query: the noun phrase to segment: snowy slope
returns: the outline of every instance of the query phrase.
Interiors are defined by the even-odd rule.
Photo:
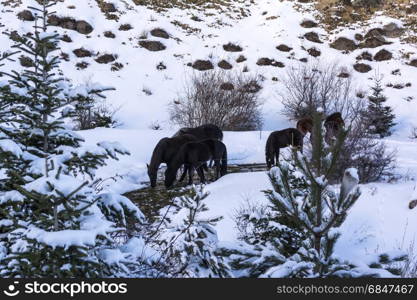
[[[67,34],[73,41],[69,43],[62,42],[62,52],[69,54],[69,61],[61,63],[66,76],[77,82],[82,83],[90,81],[114,86],[117,90],[108,94],[109,102],[120,109],[117,116],[127,129],[139,129],[148,128],[153,122],[158,122],[166,129],[173,128],[168,120],[167,105],[180,95],[187,80],[194,70],[186,65],[198,59],[209,59],[216,66],[220,60],[225,59],[233,65],[235,71],[248,67],[250,72],[264,76],[262,97],[265,101],[264,109],[265,129],[276,129],[287,125],[286,121],[280,114],[281,107],[280,98],[283,89],[281,82],[271,81],[272,77],[282,78],[291,66],[298,66],[300,58],[308,58],[310,62],[336,62],[350,72],[358,89],[366,91],[371,83],[369,79],[377,71],[384,76],[384,84],[408,83],[417,75],[417,68],[406,64],[410,61],[403,57],[406,53],[411,59],[417,56],[417,49],[415,45],[405,44],[398,39],[388,39],[393,44],[373,49],[359,49],[344,55],[341,51],[329,47],[329,43],[341,36],[351,38],[356,33],[365,34],[369,29],[381,26],[398,20],[378,15],[366,24],[355,25],[330,33],[319,27],[310,29],[301,27],[300,23],[306,19],[315,20],[314,11],[310,10],[299,11],[294,8],[294,1],[259,0],[249,5],[236,3],[249,11],[250,15],[244,18],[232,18],[224,14],[216,14],[208,16],[206,11],[173,9],[160,13],[142,6],[135,5],[133,1],[112,1],[118,10],[115,14],[120,18],[116,21],[107,19],[95,0],[67,0],[58,4],[56,15],[73,17],[77,20],[87,20],[95,29],[88,35],[56,27],[58,33]],[[386,93],[398,117],[397,134],[404,137],[409,134],[410,125],[415,124],[416,106],[414,101],[408,102],[402,99],[417,94],[417,84],[400,89],[387,88]],[[26,0],[18,7],[3,7],[0,16],[0,21],[4,26],[3,31],[19,30],[24,31],[30,30],[33,22],[16,20],[16,14],[23,9],[25,4],[29,4],[34,0]],[[373,70],[365,74],[354,71],[352,66],[356,61],[356,57],[365,50],[373,54],[383,48],[392,51],[394,55],[392,60],[380,62],[365,62],[372,66]],[[107,53],[117,55],[117,62],[125,66],[119,71],[111,71],[111,65],[94,62],[98,55]],[[139,46],[138,42],[144,34],[148,40],[161,41],[166,47],[165,51],[151,52]],[[259,66],[255,63],[262,57],[268,57],[284,63],[286,67]],[[314,43],[302,38],[304,34],[311,31],[317,32],[323,40],[322,44]],[[235,53],[224,51],[222,46],[230,41],[243,47],[243,51]],[[170,34],[170,39],[153,37],[148,32],[155,28],[162,28]],[[77,58],[72,51],[79,48],[84,48],[93,52],[93,57]],[[305,50],[314,47],[323,53],[317,58],[310,56]],[[294,49],[289,53],[278,51],[275,47],[283,43]],[[86,69],[78,71],[75,65],[81,62],[90,63]],[[5,48],[10,44],[6,36],[0,36],[0,44]],[[111,31],[116,35],[115,39],[103,37],[104,31]],[[126,31],[119,31],[121,24],[130,24],[133,29]],[[248,60],[240,64],[234,61],[242,53]],[[162,61],[168,69],[157,71],[156,66]],[[188,25],[192,29],[191,33],[182,27],[172,23]],[[400,69],[401,76],[390,74],[394,69]],[[198,16],[203,22],[191,20],[191,16]],[[144,94],[143,89],[151,91],[152,95]],[[311,4],[302,4],[306,9],[311,8]]]
[[[102,140],[117,140],[131,152],[131,156],[123,158],[104,167],[99,173],[105,179],[119,174],[118,182],[106,181],[107,188],[117,192],[124,192],[140,188],[147,179],[146,170],[153,148],[160,138],[174,134],[175,126],[168,121],[167,105],[180,95],[182,88],[193,71],[187,64],[197,59],[210,59],[215,66],[223,58],[231,63],[236,71],[247,66],[251,73],[261,75],[265,78],[261,95],[264,101],[265,132],[225,132],[225,142],[228,148],[229,158],[232,163],[245,163],[264,162],[264,147],[269,131],[294,126],[281,115],[280,94],[283,90],[282,81],[273,81],[272,77],[282,78],[290,66],[298,66],[300,58],[308,57],[310,62],[336,62],[350,72],[358,89],[368,90],[375,70],[384,75],[384,84],[404,84],[411,82],[412,86],[401,89],[385,88],[385,94],[397,117],[394,135],[386,140],[389,147],[398,151],[397,173],[404,176],[399,182],[369,184],[362,187],[363,194],[344,225],[344,233],[337,246],[337,254],[351,258],[381,250],[388,250],[407,245],[417,237],[417,211],[407,208],[417,176],[417,142],[408,138],[412,126],[417,126],[417,68],[407,65],[410,59],[417,57],[416,45],[402,43],[399,39],[389,39],[392,44],[374,49],[365,49],[373,54],[383,48],[393,52],[393,59],[381,62],[367,62],[374,70],[365,74],[354,71],[352,67],[363,48],[345,54],[329,47],[329,43],[341,36],[352,37],[356,33],[364,34],[371,28],[399,21],[383,16],[377,16],[366,24],[354,25],[336,32],[328,33],[322,28],[305,29],[299,25],[303,19],[315,19],[314,13],[296,10],[292,1],[259,0],[249,6],[240,4],[251,12],[246,18],[237,18],[216,14],[208,16],[204,11],[175,9],[160,13],[142,6],[136,6],[133,1],[111,1],[117,6],[119,21],[107,20],[94,0],[66,0],[58,5],[56,14],[88,21],[95,29],[88,35],[56,27],[59,33],[66,34],[72,39],[71,43],[62,43],[62,52],[68,54],[70,60],[61,64],[64,74],[76,83],[94,82],[114,86],[117,90],[108,93],[108,101],[115,107],[121,107],[116,116],[123,124],[117,129],[97,129],[80,132],[89,145]],[[231,174],[206,187],[211,194],[207,201],[210,216],[222,215],[224,219],[217,226],[220,239],[224,241],[237,241],[232,214],[247,200],[263,202],[267,200],[260,191],[271,187],[265,173]],[[22,0],[23,5],[16,7],[5,6],[0,8],[1,31],[29,31],[33,23],[16,20],[16,14],[34,0]],[[165,29],[170,35],[169,39],[156,38],[147,34],[149,40],[159,40],[167,47],[165,51],[151,52],[138,45],[140,36],[157,27]],[[111,71],[111,64],[98,64],[95,60],[98,53],[117,54],[117,62],[124,64],[120,71]],[[257,66],[256,61],[262,57],[268,57],[284,63],[286,68]],[[319,44],[299,38],[309,31],[316,31],[325,43]],[[237,43],[245,49],[240,53],[225,52],[221,46],[229,42]],[[96,53],[93,57],[77,58],[72,51],[79,48],[84,48]],[[322,52],[320,58],[312,58],[304,49],[315,47]],[[198,30],[192,34],[171,22],[178,21]],[[6,50],[11,43],[5,36],[0,35],[0,50]],[[275,47],[283,42],[294,49],[289,53],[278,51]],[[161,124],[164,130],[158,131],[150,130],[149,126],[155,122]],[[77,70],[75,64],[83,61],[90,64],[85,70]],[[134,28],[127,31],[119,31],[120,24],[129,24]],[[110,30],[117,36],[113,39],[104,37],[103,32]],[[248,60],[239,64],[234,61],[242,53]],[[161,61],[168,67],[164,70],[155,69]],[[191,15],[200,17],[204,22],[191,21]],[[400,76],[391,73],[400,68]],[[403,100],[410,96],[415,97],[413,101]],[[151,91],[151,95],[144,94],[143,89]],[[9,68],[19,68],[17,63]],[[302,4],[308,8],[311,4]],[[405,59],[404,53],[410,54]]]

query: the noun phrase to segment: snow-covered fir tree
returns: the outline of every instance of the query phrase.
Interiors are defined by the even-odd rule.
[[[225,262],[222,256],[217,253],[218,247],[218,239],[216,231],[214,227],[221,217],[215,218],[206,218],[201,215],[208,210],[204,202],[208,195],[202,186],[198,187],[193,186],[191,190],[185,195],[174,199],[171,205],[162,209],[160,215],[150,229],[149,233],[145,235],[148,239],[148,251],[143,251],[146,253],[151,249],[157,253],[153,260],[147,263],[144,261],[150,256],[146,256],[142,260],[143,266],[148,265],[147,271],[151,271],[151,277],[170,277],[193,278],[218,278],[231,277],[229,266]]]
[[[374,85],[371,87],[372,93],[368,98],[369,103],[365,115],[367,129],[369,134],[376,135],[382,138],[392,135],[392,128],[395,124],[395,116],[393,110],[390,106],[384,105],[387,99],[383,92],[384,90],[382,86],[382,77],[377,75],[374,79]]]
[[[34,63],[20,72],[16,71],[2,74],[8,80],[1,83],[0,105],[3,109],[0,120],[0,167],[3,171],[1,182],[0,201],[0,271],[1,277],[83,277],[126,276],[128,269],[114,238],[117,233],[126,231],[127,222],[140,223],[143,219],[141,212],[125,197],[109,193],[98,193],[93,189],[96,181],[95,170],[109,158],[117,159],[117,154],[128,154],[127,150],[117,143],[103,142],[91,147],[84,147],[82,138],[69,128],[65,120],[73,115],[76,97],[101,92],[107,89],[99,86],[89,89],[76,87],[59,75],[58,65],[60,60],[58,54],[59,36],[48,28],[47,19],[50,15],[49,10],[56,1],[43,0],[35,7],[30,7],[36,17],[34,32],[14,37],[16,44],[14,48],[31,58]]]
[[[405,259],[403,253],[377,255],[371,260],[365,261],[360,265],[338,258],[334,252],[334,247],[340,235],[340,227],[346,219],[350,209],[360,197],[360,191],[358,187],[359,180],[356,169],[346,169],[339,190],[330,183],[340,151],[347,134],[345,130],[341,132],[333,146],[327,146],[323,139],[323,119],[321,113],[317,113],[314,118],[314,137],[311,158],[294,151],[291,159],[281,163],[270,171],[269,175],[273,190],[266,191],[266,195],[270,202],[269,206],[262,215],[257,213],[255,208],[249,209],[243,217],[248,221],[249,231],[241,247],[230,248],[224,247],[221,252],[227,257],[236,274],[243,276],[276,277],[365,277],[394,276],[400,271],[392,267],[393,263]]]

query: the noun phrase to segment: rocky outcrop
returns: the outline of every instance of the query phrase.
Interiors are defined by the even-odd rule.
[[[239,52],[243,51],[243,48],[240,46],[232,43],[228,43],[228,44],[223,45],[223,49],[228,52]]]
[[[391,52],[387,50],[383,49],[382,49],[375,54],[374,59],[376,61],[384,61],[392,59],[393,56]]]
[[[284,44],[281,44],[277,46],[276,49],[283,52],[288,52],[292,50],[293,48],[290,47]]]
[[[61,27],[65,29],[74,30],[82,34],[90,34],[94,29],[92,25],[91,25],[87,22],[83,20],[76,20],[72,18],[68,17],[61,17],[54,15],[53,15],[48,18],[48,23],[53,26],[56,26]]]
[[[166,39],[169,39],[170,36],[169,35],[164,29],[160,28],[155,28],[150,31],[150,33],[152,36]]]
[[[211,61],[207,60],[196,60],[193,64],[189,65],[193,68],[200,71],[204,71],[213,69],[214,67]]]
[[[258,59],[257,63],[256,64],[260,66],[271,66],[278,67],[282,68],[285,67],[284,63],[277,61],[276,60],[265,57]]]
[[[218,67],[223,68],[221,69],[229,70],[233,68],[233,67],[229,62],[225,60],[221,60],[218,64]]]
[[[144,48],[148,50],[153,52],[162,51],[166,49],[166,46],[162,43],[158,41],[142,40],[144,41],[139,41],[139,45]]]
[[[102,64],[106,64],[115,61],[117,58],[117,56],[112,54],[103,54],[96,58],[95,62]]]
[[[304,33],[304,38],[312,42],[317,43],[323,43],[320,39],[319,35],[315,32],[309,32],[305,34]]]
[[[314,57],[317,57],[321,55],[321,51],[314,47],[312,48],[311,48],[307,50],[308,54]]]
[[[20,20],[27,21],[34,21],[35,19],[35,18],[30,10],[24,10],[20,12],[17,15],[17,16]]]
[[[358,63],[353,66],[356,71],[362,73],[366,73],[372,70],[372,67],[369,65],[361,63]]]
[[[318,26],[318,25],[315,21],[311,20],[303,20],[301,24],[300,25],[301,27],[308,28],[314,28]]]
[[[92,52],[86,49],[82,48],[78,48],[78,49],[73,50],[73,52],[76,56],[80,58],[81,57],[90,57],[92,56]]]
[[[338,37],[334,42],[330,44],[330,47],[342,51],[352,51],[358,48],[357,44],[352,40],[345,37]]]

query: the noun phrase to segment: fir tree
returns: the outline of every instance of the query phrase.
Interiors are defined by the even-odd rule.
[[[321,113],[315,113],[313,130],[315,138],[312,147],[311,159],[295,151],[291,160],[283,162],[271,170],[269,176],[274,190],[266,191],[266,195],[270,202],[270,214],[266,216],[269,220],[264,221],[264,233],[273,233],[264,235],[259,240],[248,247],[244,244],[245,251],[238,249],[222,249],[223,254],[229,257],[229,261],[233,268],[240,273],[249,276],[274,277],[355,277],[366,276],[370,277],[391,276],[398,273],[397,269],[391,267],[393,262],[400,261],[406,257],[402,254],[377,256],[368,267],[358,266],[350,262],[339,259],[334,252],[334,247],[340,235],[339,229],[345,220],[351,208],[360,197],[360,191],[358,187],[359,180],[356,169],[347,169],[344,174],[340,189],[336,190],[330,183],[339,157],[340,151],[347,134],[345,130],[341,132],[333,146],[327,146],[323,140],[323,119]]]
[[[3,74],[10,78],[0,93],[0,105],[6,108],[0,119],[0,167],[6,172],[1,184],[0,201],[0,248],[4,250],[0,258],[0,274],[4,277],[78,277],[121,276],[126,275],[127,269],[122,260],[115,260],[113,256],[118,250],[112,238],[113,233],[123,231],[128,222],[139,222],[144,219],[138,208],[125,197],[108,193],[95,193],[94,184],[97,180],[94,170],[104,165],[107,158],[117,158],[116,154],[128,154],[128,151],[116,143],[103,142],[94,147],[83,148],[83,139],[66,125],[65,120],[73,115],[76,100],[81,94],[100,93],[107,88],[96,87],[89,89],[75,88],[66,80],[59,75],[58,67],[60,60],[56,54],[59,42],[59,35],[49,31],[47,20],[50,15],[49,8],[55,5],[55,1],[44,0],[36,7],[31,7],[37,18],[33,34],[17,35],[15,48],[32,58],[33,65],[22,70]]]
[[[391,107],[383,105],[387,99],[383,93],[382,80],[382,76],[376,76],[374,79],[374,85],[371,87],[372,93],[368,98],[369,101],[367,110],[365,114],[367,129],[370,134],[377,135],[381,138],[383,138],[391,135],[392,133],[391,129],[395,124],[394,122],[395,116]]]
[[[223,258],[217,253],[218,247],[218,239],[216,231],[213,227],[221,218],[205,218],[201,215],[208,210],[204,202],[208,195],[202,187],[193,187],[190,192],[183,196],[174,199],[171,205],[161,210],[161,214],[158,219],[151,228],[151,234],[147,234],[148,240],[148,245],[158,250],[158,257],[148,264],[151,271],[151,277],[179,277],[184,278],[231,277],[229,266],[224,262]]]

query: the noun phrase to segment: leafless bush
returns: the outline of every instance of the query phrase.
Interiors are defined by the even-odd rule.
[[[242,131],[245,130],[255,130],[261,128],[262,123],[261,110],[261,106],[262,102],[259,97],[259,92],[261,88],[260,78],[257,76],[221,71],[211,71],[209,72],[194,73],[186,85],[182,96],[171,104],[170,109],[170,117],[173,122],[181,126],[193,127],[209,123],[216,124],[224,130]]]
[[[368,136],[363,124],[366,122],[361,119],[359,119],[350,126],[350,131],[345,141],[345,143],[341,151],[340,158],[337,166],[340,171],[345,170],[350,167],[355,167],[358,171],[359,177],[362,183],[372,182],[385,179],[388,180],[394,173],[396,152],[388,150],[384,142],[380,140]]]
[[[412,241],[406,250],[407,254],[407,258],[405,262],[401,267],[401,277],[406,278],[417,278],[417,250],[415,246],[415,241]]]
[[[336,112],[341,112],[346,125],[350,130],[342,149],[339,161],[337,165],[338,171],[334,174],[344,174],[345,169],[351,167],[357,168],[361,182],[369,182],[387,179],[393,172],[395,160],[395,152],[389,152],[384,142],[369,136],[366,126],[366,118],[368,107],[366,97],[361,97],[359,92],[353,87],[351,77],[339,76],[341,68],[336,64],[327,65],[306,65],[290,69],[284,82],[285,92],[281,97],[284,105],[283,114],[290,119],[295,120],[305,117],[311,117],[318,108],[322,109],[326,115]],[[333,178],[337,181],[342,178]]]
[[[344,117],[352,121],[358,116],[365,106],[365,102],[357,96],[357,94],[352,85],[352,81],[351,77],[339,76],[342,70],[337,64],[319,65],[306,65],[304,64],[297,67],[290,68],[287,73],[286,77],[283,81],[284,87],[284,93],[280,96],[284,107],[282,113],[291,120],[296,120],[305,117],[312,116],[314,111],[321,107],[326,115],[336,111],[341,112]]]

